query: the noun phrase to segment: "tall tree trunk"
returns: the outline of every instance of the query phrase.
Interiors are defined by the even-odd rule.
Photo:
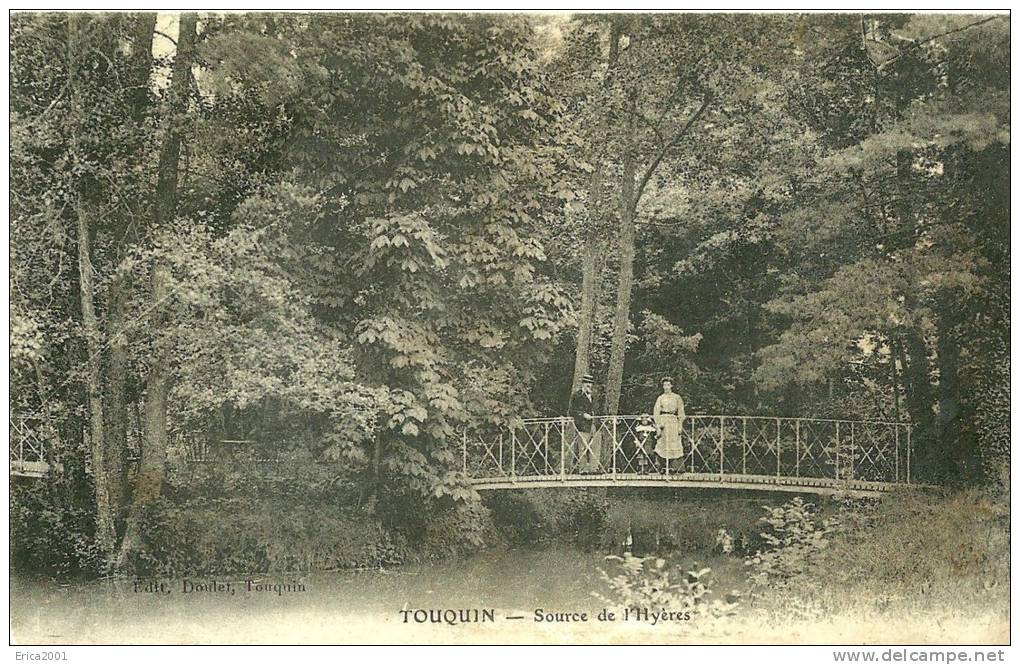
[[[933,393],[930,375],[931,371],[927,346],[919,332],[911,330],[904,337],[901,352],[901,363],[903,367],[901,374],[905,392],[907,410],[914,425],[913,444],[914,453],[912,458],[915,478],[924,476],[931,467],[937,456],[937,432],[933,420]]]
[[[901,358],[902,354],[899,341],[895,339],[889,340],[890,348],[891,381],[893,393],[894,421],[899,423],[902,419],[901,412],[901,389],[900,372],[898,367],[901,363]]]
[[[571,388],[571,394],[579,390],[583,376],[590,371],[590,354],[593,336],[594,315],[596,306],[595,297],[599,258],[603,246],[598,236],[606,224],[606,216],[600,206],[604,181],[601,165],[604,141],[599,140],[604,135],[609,124],[608,114],[604,113],[599,116],[599,121],[595,133],[597,145],[594,162],[596,166],[589,181],[588,210],[588,221],[590,226],[586,231],[582,259],[582,298],[573,378]],[[614,71],[619,60],[620,22],[611,16],[609,22],[608,50],[606,72],[602,81],[602,91],[605,105],[611,92]]]
[[[619,277],[613,331],[604,405],[604,412],[613,416],[618,413],[621,394],[633,281],[633,265],[635,253],[636,218],[635,189],[636,160],[634,152],[636,135],[635,116],[633,112],[627,114],[624,138],[623,171],[618,205],[619,223]],[[636,108],[635,99],[633,95],[629,101],[632,111]]]
[[[906,396],[907,407],[912,421],[916,424],[930,423],[932,417],[932,399],[930,375],[930,364],[927,357],[927,346],[919,334],[914,331],[910,331],[905,335],[901,349],[903,369],[902,374]]]
[[[110,494],[116,513],[122,513],[128,499],[125,457],[128,449],[129,410],[128,378],[129,364],[127,340],[122,332],[127,319],[127,309],[132,287],[129,273],[118,273],[111,279],[109,310],[109,335],[110,339],[107,377],[109,389],[107,410],[108,416],[106,455],[108,462]],[[132,90],[132,119],[140,126],[144,119],[149,99],[148,91],[152,60],[152,44],[156,21],[155,12],[137,15],[132,37],[132,50],[129,79]],[[121,219],[118,231],[120,236],[116,249],[118,261],[122,260],[131,242],[128,236],[130,219]],[[143,213],[142,206],[132,206],[140,218]]]
[[[126,474],[125,456],[127,448],[128,416],[128,404],[127,385],[129,361],[126,341],[120,332],[125,325],[128,294],[125,277],[116,276],[111,280],[108,318],[109,330],[109,357],[107,370],[108,390],[106,455],[109,478],[109,492],[115,516],[119,518],[126,502]]]
[[[908,408],[915,425],[914,443],[916,476],[930,475],[940,464],[940,432],[933,418],[933,392],[927,346],[921,328],[917,326],[907,334],[904,341],[908,362],[904,369],[903,376],[907,393]],[[894,207],[901,226],[904,230],[912,229],[916,224],[912,201],[915,191],[913,180],[914,153],[908,149],[898,149],[896,155],[896,174],[895,189],[898,199]],[[896,95],[896,119],[903,117],[909,105],[909,96],[900,90]],[[905,295],[905,305],[910,312],[920,310],[917,295],[909,290]]]
[[[593,336],[593,329],[595,306],[595,289],[599,251],[597,238],[592,233],[585,241],[582,257],[582,294],[573,379],[571,389],[572,394],[580,389],[581,382],[584,375],[589,372],[590,354]]]
[[[961,401],[959,391],[959,375],[960,355],[953,323],[954,317],[950,313],[955,303],[943,301],[942,314],[939,318],[936,343],[939,374],[938,389],[938,411],[937,422],[938,442],[934,470],[938,475],[958,476],[960,457],[959,441]]]
[[[102,360],[100,324],[96,313],[91,248],[90,209],[83,191],[85,174],[79,173],[71,185],[73,189],[78,251],[79,285],[80,303],[87,354],[85,378],[88,408],[89,442],[96,506],[96,538],[104,559],[108,561],[115,547],[115,531],[109,487],[105,447],[102,393]],[[82,150],[80,143],[80,126],[84,115],[79,84],[78,57],[81,46],[79,39],[81,17],[71,13],[68,17],[67,55],[70,98],[70,143],[73,161],[76,165],[80,163]]]
[[[137,15],[132,37],[131,74],[131,84],[133,88],[132,110],[135,121],[140,123],[144,119],[149,101],[149,84],[151,75],[152,55],[152,49],[157,17],[157,13],[151,12]]]
[[[94,306],[93,266],[91,262],[88,217],[80,198],[77,204],[77,234],[81,308],[87,348],[86,381],[88,400],[89,441],[96,500],[96,533],[100,548],[107,559],[113,551],[115,542],[113,510],[105,449],[101,379],[101,350],[99,325]]]
[[[131,554],[141,548],[141,519],[144,508],[160,495],[165,477],[167,441],[167,402],[169,391],[169,359],[157,353],[151,360],[145,387],[144,432],[139,470],[134,483],[131,508],[118,558],[118,566],[122,569],[129,564]],[[159,160],[157,186],[153,201],[153,225],[156,230],[176,215],[178,170],[182,141],[179,116],[186,112],[197,21],[196,15],[188,13],[180,16],[180,27],[170,89],[167,128]],[[151,269],[152,331],[159,331],[165,319],[163,302],[167,295],[170,275],[169,267],[157,259]]]

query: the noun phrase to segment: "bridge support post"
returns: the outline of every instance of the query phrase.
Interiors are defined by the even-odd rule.
[[[16,434],[18,435],[17,452],[16,462],[20,463],[24,462],[24,444],[26,423],[24,418],[19,418],[15,427]]]
[[[612,435],[611,458],[611,474],[614,484],[616,481],[616,463],[617,451],[619,446],[618,439],[617,425],[619,420],[617,416],[613,416],[612,423]]]
[[[725,416],[720,416],[719,439],[718,446],[719,444],[719,459],[720,463],[719,472],[721,476],[724,472],[725,474],[724,459],[724,446]]]
[[[776,450],[777,460],[777,464],[776,475],[778,478],[781,474],[781,421],[778,417],[776,420],[777,430]]]
[[[546,422],[544,425],[544,434],[543,438],[544,448],[544,461],[542,474],[545,475],[551,470],[551,466],[549,458],[549,437],[550,423]]]
[[[907,435],[906,462],[907,469],[906,470],[906,480],[907,484],[911,484],[911,468],[912,430],[913,426],[908,424]]]
[[[798,478],[800,475],[799,470],[800,456],[800,419],[795,420],[795,474]]]
[[[836,420],[835,429],[835,439],[836,443],[835,456],[835,468],[834,470],[835,480],[840,480],[840,422]]]
[[[849,462],[850,464],[849,475],[851,480],[855,478],[855,471],[856,461],[855,456],[856,452],[855,448],[854,429],[854,422],[851,420],[850,427],[850,458]]]
[[[746,416],[741,418],[742,422],[742,474],[747,475],[747,468],[746,464],[747,460],[748,445],[747,436],[747,419]]]
[[[695,427],[695,419],[693,416],[690,420],[691,426],[691,433],[690,431],[691,441],[690,462],[687,466],[688,472],[693,473],[695,470],[694,466],[695,464],[695,447],[697,441]],[[682,437],[682,428],[681,426],[680,431]]]
[[[516,474],[516,429],[511,426],[511,440],[510,444],[511,448],[511,478],[515,480]]]
[[[900,479],[899,462],[899,444],[900,446],[899,430],[900,424],[896,423],[894,426],[894,437],[895,441],[894,446],[894,481],[898,483]]]
[[[561,439],[560,462],[560,480],[565,482],[566,450],[567,450],[566,443],[566,421],[561,421]]]

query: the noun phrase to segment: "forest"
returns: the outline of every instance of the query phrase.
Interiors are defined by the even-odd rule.
[[[1004,486],[1009,483],[1009,15],[831,14],[537,14],[376,13],[94,14],[20,12],[10,18],[10,422],[47,445],[48,478],[11,480],[12,566],[55,577],[231,570],[324,570],[452,557],[487,546],[498,510],[467,483],[460,466],[461,432],[533,416],[563,415],[584,374],[593,374],[600,414],[647,414],[667,373],[691,412],[851,418],[913,423],[916,477],[934,485],[959,488]],[[197,445],[220,462],[188,463]]]

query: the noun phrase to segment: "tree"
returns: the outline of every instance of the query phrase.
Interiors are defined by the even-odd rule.
[[[288,38],[264,53],[261,61],[236,62],[216,75],[268,90],[270,86],[258,76],[271,67],[302,67],[280,102],[288,111],[294,139],[287,158],[296,170],[295,182],[322,192],[322,217],[315,233],[323,251],[309,258],[322,268],[309,285],[322,319],[354,342],[359,382],[388,391],[389,407],[372,451],[388,484],[430,496],[470,497],[453,473],[458,426],[509,419],[525,409],[529,369],[539,361],[543,347],[562,331],[571,305],[544,265],[543,238],[556,226],[561,203],[574,195],[558,174],[572,161],[564,141],[548,133],[561,109],[544,84],[525,22],[502,17],[374,16],[317,18],[317,31],[303,31],[307,17],[273,21],[266,27]],[[236,37],[225,34],[210,44],[223,53],[237,46]],[[286,50],[292,48],[302,57],[292,62]],[[349,44],[351,49],[336,52],[335,44]]]
[[[140,548],[141,532],[141,514],[145,507],[160,495],[165,476],[167,445],[167,404],[170,380],[168,362],[157,350],[145,380],[144,431],[139,468],[133,483],[130,512],[118,556],[118,566],[124,567],[134,550]],[[196,35],[197,18],[195,14],[185,13],[180,16],[176,51],[168,96],[168,112],[157,170],[157,183],[152,202],[153,229],[157,232],[174,219],[177,209],[179,163],[183,138],[181,117],[188,111]],[[158,329],[165,325],[164,302],[169,296],[169,269],[157,256],[151,268],[149,293],[152,325]]]
[[[101,548],[108,557],[115,542],[115,526],[120,497],[117,466],[121,455],[106,426],[104,357],[111,340],[106,322],[110,237],[116,237],[121,208],[138,184],[139,152],[129,147],[143,131],[129,110],[139,93],[130,83],[131,57],[125,47],[139,18],[135,15],[98,16],[23,15],[13,26],[12,45],[16,50],[11,72],[17,87],[13,124],[12,161],[17,175],[12,188],[17,202],[12,210],[18,230],[13,240],[33,252],[21,259],[24,267],[48,255],[55,263],[40,262],[41,274],[20,271],[18,309],[34,333],[34,353],[29,356],[35,387],[23,394],[19,408],[59,432],[61,446],[78,456],[77,464],[63,459],[69,472],[87,468],[94,491],[96,526]],[[65,271],[71,252],[79,269],[73,277]],[[87,442],[82,440],[82,422],[89,430]]]
[[[612,70],[612,77],[604,77],[609,99],[601,104],[597,88],[588,90],[588,141],[608,148],[594,160],[597,176],[591,180],[612,192],[588,195],[595,205],[610,202],[617,227],[619,274],[604,408],[608,414],[619,410],[630,317],[639,208],[650,184],[663,175],[665,167],[697,152],[695,145],[717,132],[704,130],[704,126],[732,125],[732,114],[759,74],[752,65],[755,59],[781,52],[783,45],[761,42],[757,19],[737,22],[728,17],[642,16],[605,17],[579,22],[577,42],[588,45],[586,51],[606,60],[598,71]],[[716,48],[722,34],[733,47],[726,50]],[[605,39],[606,47],[590,47],[594,34],[596,44]]]
[[[1007,142],[1002,69],[993,54],[1004,50],[1007,32],[1001,19],[878,16],[852,21],[847,17],[826,21],[831,41],[816,41],[812,55],[830,64],[819,69],[832,82],[824,88],[805,81],[807,90],[827,89],[840,100],[807,98],[804,93],[793,98],[820,131],[826,150],[810,167],[817,176],[803,179],[796,206],[785,216],[781,242],[789,256],[797,258],[798,279],[790,282],[789,294],[771,304],[773,311],[793,320],[776,345],[763,350],[759,379],[812,380],[841,366],[853,355],[895,367],[917,432],[920,463],[930,475],[959,477],[963,460],[958,429],[967,408],[961,386],[962,357],[980,357],[989,343],[986,330],[969,328],[959,302],[971,303],[978,321],[1000,284],[1004,237],[997,234],[995,221],[1001,214],[1002,145]],[[833,115],[817,111],[833,107],[856,110]],[[853,342],[870,337],[873,341],[861,349]],[[891,405],[902,388],[893,386]],[[980,107],[974,104],[976,90],[983,101]]]
[[[127,336],[121,332],[129,323],[127,311],[131,297],[132,284],[127,278],[128,272],[114,272],[110,281],[109,292],[107,384],[105,412],[108,420],[105,435],[108,442],[106,456],[111,501],[119,513],[127,503],[128,496],[126,456],[129,448],[130,406],[137,398],[130,379],[130,353]],[[126,110],[135,127],[144,128],[150,112],[150,97],[153,41],[157,17],[155,13],[134,16],[134,25],[130,30],[130,52],[124,74],[126,81],[128,103]],[[115,247],[113,261],[120,263],[139,234],[140,220],[147,212],[147,190],[141,186],[135,189],[134,195],[126,195],[121,199],[129,203],[117,208],[117,223],[111,234]],[[147,144],[148,134],[142,129],[124,137],[129,149],[124,152],[137,156],[132,166],[144,171],[150,150]]]
[[[88,397],[90,446],[95,486],[97,519],[97,537],[101,551],[108,556],[113,551],[115,536],[112,506],[106,466],[106,442],[104,437],[103,404],[101,394],[101,335],[99,322],[95,311],[90,219],[93,214],[85,198],[85,183],[80,180],[71,180],[71,203],[76,219],[76,237],[78,248],[79,287],[82,317],[87,353],[86,389]],[[85,170],[80,138],[83,122],[82,98],[79,77],[79,55],[82,50],[79,21],[77,15],[68,15],[68,38],[68,82],[70,102],[70,155],[73,161],[71,172]]]

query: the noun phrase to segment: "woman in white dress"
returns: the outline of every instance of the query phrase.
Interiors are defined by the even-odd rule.
[[[670,471],[682,472],[683,450],[681,438],[682,426],[685,416],[684,403],[681,397],[672,391],[672,379],[667,377],[662,380],[663,393],[656,400],[653,413],[658,435],[655,451],[658,456],[667,460]]]

